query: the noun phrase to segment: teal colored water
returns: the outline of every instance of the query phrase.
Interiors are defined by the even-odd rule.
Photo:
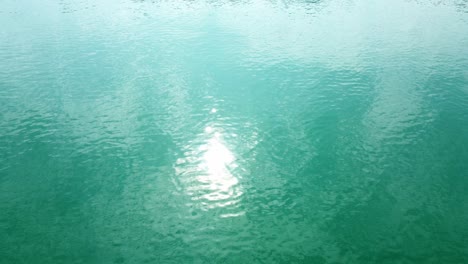
[[[468,5],[466,1],[381,1],[359,0],[313,1],[287,0],[203,1],[160,0],[44,1],[0,0],[0,263],[376,263],[468,263]]]

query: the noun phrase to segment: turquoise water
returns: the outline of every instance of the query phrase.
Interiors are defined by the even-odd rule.
[[[365,0],[307,1],[294,0],[210,1],[153,0],[53,1],[0,0],[0,263],[376,263],[468,263],[468,3],[464,1],[369,1]]]

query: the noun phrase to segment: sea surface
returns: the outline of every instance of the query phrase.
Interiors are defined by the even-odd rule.
[[[229,264],[288,263],[389,263],[468,263],[468,0],[402,0],[382,1],[360,0],[150,0],[0,0],[0,264],[82,263],[87,264],[127,263],[225,263]]]

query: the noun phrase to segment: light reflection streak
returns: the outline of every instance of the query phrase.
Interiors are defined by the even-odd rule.
[[[238,179],[233,172],[238,168],[235,154],[223,136],[223,131],[219,125],[207,125],[201,134],[187,146],[183,158],[178,159],[176,165],[176,172],[182,183],[184,192],[189,196],[194,205],[202,210],[207,211],[211,209],[222,208],[229,210],[229,213],[221,214],[220,217],[233,217],[242,215],[245,213],[238,210],[243,192]]]

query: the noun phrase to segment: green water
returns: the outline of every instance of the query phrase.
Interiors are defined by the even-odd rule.
[[[464,1],[382,1],[354,0],[318,1],[282,0],[209,1],[153,0],[51,1],[0,0],[0,263],[376,263],[468,263],[468,3]]]

